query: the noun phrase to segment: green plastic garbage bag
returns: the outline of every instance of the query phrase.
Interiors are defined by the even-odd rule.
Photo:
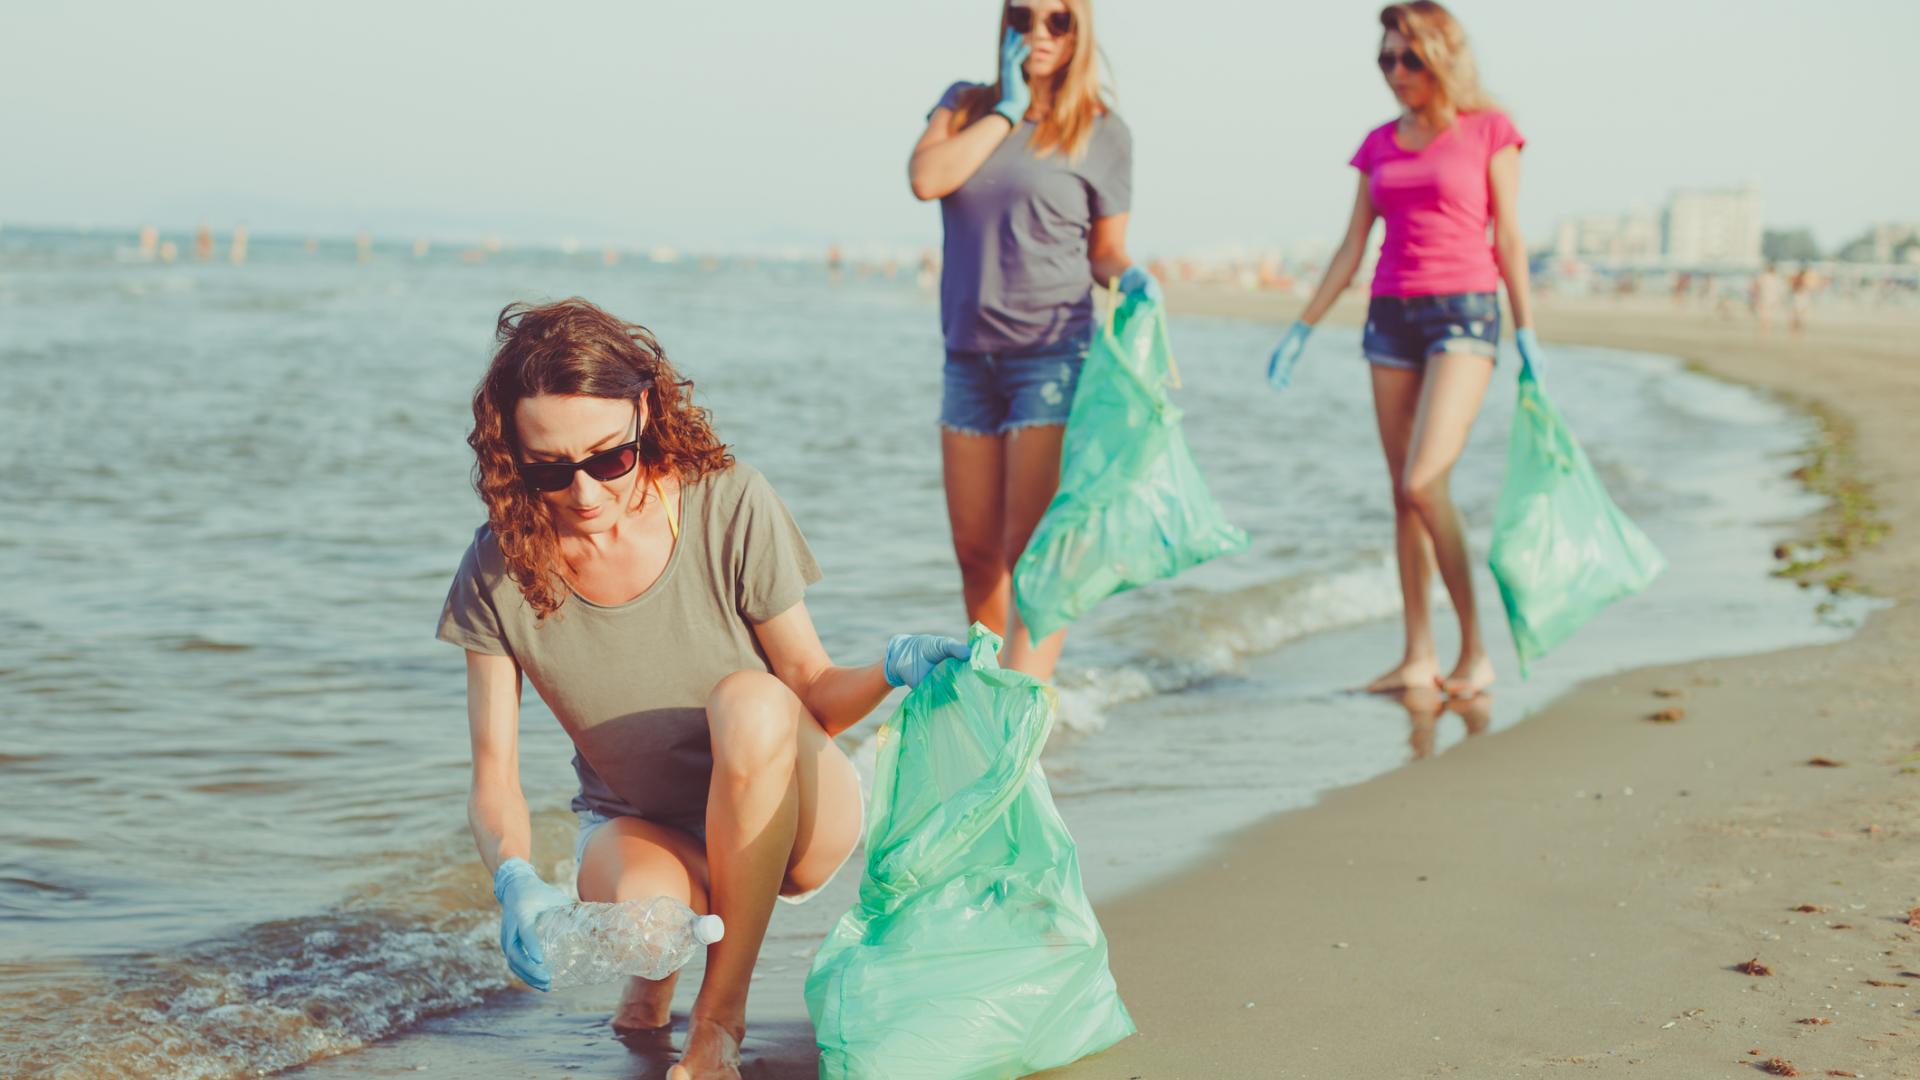
[[[1115,300],[1111,317],[1086,357],[1064,435],[1063,464],[1059,488],[1017,564],[1013,578],[1021,621],[1037,641],[1077,619],[1106,597],[1176,574],[1214,558],[1246,549],[1246,534],[1226,521],[1195,466],[1180,424],[1182,414],[1168,396],[1174,372],[1166,335],[1164,305],[1141,296]]]
[[[1612,503],[1575,436],[1543,392],[1531,368],[1523,366],[1510,441],[1507,472],[1498,500],[1489,562],[1504,603],[1523,674],[1530,663],[1563,642],[1605,606],[1647,587],[1665,567],[1665,560],[1644,533]]]
[[[859,900],[841,919],[816,956],[804,989],[820,1052],[821,1080],[1001,1080],[1053,1068],[1104,1049],[1135,1031],[1109,970],[1106,941],[1083,891],[1074,843],[1056,809],[1039,762],[1058,705],[1052,688],[1030,676],[998,667],[999,637],[977,624],[970,633],[971,661],[946,661],[913,690],[880,732]]]

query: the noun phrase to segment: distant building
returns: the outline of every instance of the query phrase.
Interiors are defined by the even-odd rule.
[[[1908,223],[1890,223],[1873,226],[1862,236],[1846,244],[1838,254],[1844,261],[1881,264],[1920,264],[1920,224]]]
[[[1557,229],[1554,254],[1557,258],[1614,264],[1643,265],[1658,261],[1662,254],[1662,230],[1659,216],[1648,210],[1637,208],[1625,215],[1594,215],[1562,220]]]
[[[1665,211],[1663,251],[1669,264],[1680,268],[1754,267],[1762,263],[1763,211],[1760,193],[1751,186],[1737,189],[1675,191]]]

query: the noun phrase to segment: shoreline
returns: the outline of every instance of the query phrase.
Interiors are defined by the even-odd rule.
[[[1909,421],[1920,405],[1920,325],[1892,317],[1813,327],[1805,341],[1755,340],[1748,326],[1650,304],[1555,300],[1540,304],[1546,340],[1672,354],[1700,371],[1786,398],[1824,421],[1807,458],[1855,501],[1782,526],[1783,540],[1818,545],[1840,575],[1891,602],[1842,643],[1632,671],[1584,683],[1523,724],[1280,815],[1229,838],[1213,864],[1102,905],[1116,976],[1142,1033],[1050,1077],[1503,1076],[1572,1069],[1648,1076],[1744,1075],[1777,1056],[1807,1075],[1920,1076],[1920,929],[1907,926],[1907,911],[1920,903],[1920,857],[1912,844],[1920,801],[1920,681],[1909,667],[1920,643],[1920,560],[1912,539],[1920,525]],[[1168,290],[1181,311],[1285,324],[1298,302],[1232,290]],[[1732,969],[1757,956],[1774,974],[1757,978]],[[1332,317],[1357,322],[1361,306],[1349,298]],[[1657,710],[1683,708],[1679,723],[1648,722]]]
[[[1748,737],[1707,725],[1707,697],[1737,678],[1707,671],[1751,662],[1771,672],[1771,660],[1736,657],[1682,665],[1664,682],[1643,667],[1553,692],[1509,680],[1503,710],[1522,702],[1525,722],[1463,740],[1451,715],[1413,733],[1439,756],[1330,792],[1311,804],[1210,834],[1205,850],[1144,850],[1137,859],[1160,866],[1145,881],[1095,896],[1121,989],[1142,1031],[1107,1052],[1050,1076],[1190,1077],[1504,1075],[1538,1065],[1637,1059],[1639,1075],[1706,1076],[1709,1056],[1673,1072],[1646,1050],[1593,1053],[1581,1012],[1586,990],[1548,977],[1567,970],[1574,956],[1526,955],[1556,947],[1554,916],[1579,914],[1631,937],[1648,910],[1641,874],[1673,872],[1662,858],[1628,860],[1585,882],[1586,892],[1622,895],[1562,912],[1503,911],[1486,884],[1519,874],[1529,897],[1543,895],[1525,872],[1544,865],[1558,887],[1572,888],[1570,861],[1554,844],[1594,822],[1561,819],[1572,790],[1602,796],[1572,811],[1650,811],[1663,823],[1710,791],[1698,774],[1766,786],[1789,761],[1734,762],[1716,742]],[[623,1044],[607,1037],[608,987],[548,994],[509,993],[292,1071],[302,1074],[397,1077],[427,1070],[477,1076],[556,1074],[655,1077],[674,1059],[671,1038]],[[781,911],[762,957],[745,1075],[768,1080],[813,1076],[812,1038],[798,994],[818,932],[797,910]],[[1316,677],[1386,640],[1370,624],[1247,660],[1245,677],[1168,698],[1145,715],[1154,725],[1183,730],[1212,710],[1249,715],[1243,695]],[[1300,723],[1330,738],[1377,737],[1391,704],[1347,699],[1301,703]],[[1873,754],[1827,740],[1801,754],[1848,761],[1846,770],[1802,769],[1812,780],[1850,781]],[[1652,698],[1647,679],[1688,694],[1686,723],[1660,727],[1639,718],[1674,701]],[[1173,302],[1194,314],[1246,318],[1248,294],[1206,298],[1212,309],[1177,292]],[[1570,712],[1575,733],[1557,753],[1555,738],[1526,732]],[[842,876],[819,901],[835,914],[851,902],[856,876]],[[1685,956],[1701,928],[1689,924],[1659,951],[1669,962]],[[1779,524],[1783,537],[1818,537],[1821,513]],[[1770,690],[1747,694],[1735,717],[1785,700]],[[1639,768],[1640,751],[1661,753],[1681,778]],[[1582,965],[1632,952],[1595,943],[1578,953]],[[1659,985],[1683,986],[1700,973],[1670,962]],[[1581,860],[1612,852],[1610,833],[1578,846]],[[1414,1039],[1406,1021],[1444,999],[1458,1011],[1433,1010]],[[1608,779],[1595,779],[1599,762],[1629,750]],[[1851,648],[1850,642],[1773,654],[1792,657]],[[1537,967],[1532,981],[1506,971],[1510,959]],[[698,971],[684,981],[675,1012],[682,1018]],[[1517,948],[1498,931],[1518,925],[1525,943]],[[1278,728],[1267,752],[1284,752],[1289,735]],[[1601,326],[1595,345],[1624,347]],[[1723,957],[1712,951],[1715,970],[1752,956]],[[1524,864],[1511,851],[1527,844],[1539,850]],[[1233,937],[1211,938],[1207,927],[1235,927]],[[1088,861],[1089,879],[1114,872]],[[1688,861],[1711,862],[1712,853],[1687,852]],[[1629,1001],[1624,989],[1594,1001]],[[1854,1066],[1863,1075],[1903,1075]]]

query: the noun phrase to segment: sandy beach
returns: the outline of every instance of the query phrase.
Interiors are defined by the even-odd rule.
[[[1116,973],[1142,1034],[1058,1076],[1109,1078],[1523,1076],[1566,1073],[1682,1078],[1748,1075],[1778,1058],[1806,1076],[1920,1077],[1920,912],[1920,846],[1920,678],[1912,664],[1920,638],[1920,484],[1913,417],[1920,412],[1920,326],[1908,315],[1827,316],[1800,342],[1756,339],[1750,324],[1648,302],[1545,301],[1539,318],[1544,339],[1675,354],[1710,373],[1787,396],[1826,418],[1823,483],[1864,483],[1846,504],[1888,526],[1885,539],[1812,572],[1815,578],[1841,573],[1891,603],[1844,644],[1646,670],[1588,683],[1521,726],[1345,791],[1237,835],[1208,867],[1103,907]],[[1291,318],[1293,304],[1248,294],[1187,289],[1169,297],[1175,307],[1246,318]],[[1845,534],[1840,509],[1780,528],[1781,541]],[[1756,959],[1770,975],[1736,970]]]

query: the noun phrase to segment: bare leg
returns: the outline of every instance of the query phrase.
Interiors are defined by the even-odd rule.
[[[943,472],[952,540],[962,577],[963,595],[969,622],[981,622],[996,632],[1006,634],[1011,603],[1010,564],[1005,555],[1003,518],[1005,441],[1002,436],[962,434],[943,429],[941,433]]]
[[[690,1015],[687,1047],[681,1062],[668,1072],[669,1080],[737,1080],[750,978],[778,892],[796,893],[819,885],[856,842],[860,815],[858,786],[850,763],[789,688],[765,672],[739,672],[721,681],[708,701],[708,717],[715,763],[707,813],[707,861],[713,910],[726,922],[726,937],[709,948],[706,976]]]
[[[1462,523],[1450,493],[1450,473],[1461,454],[1489,384],[1494,365],[1488,358],[1468,353],[1447,352],[1430,358],[1411,439],[1409,457],[1401,481],[1400,497],[1413,507],[1431,540],[1440,575],[1455,608],[1460,625],[1461,653],[1455,668],[1440,685],[1452,696],[1471,696],[1493,684],[1494,672],[1486,653],[1475,603],[1470,557]]]
[[[1410,502],[1403,497],[1401,479],[1405,473],[1407,457],[1423,382],[1423,372],[1369,364],[1378,428],[1393,494],[1396,558],[1403,601],[1404,650],[1400,663],[1367,684],[1366,692],[1391,694],[1430,685],[1438,673],[1431,621],[1430,589],[1432,566],[1426,529]]]
[[[1005,496],[1004,563],[1009,567],[1014,567],[1058,489],[1065,425],[1049,424],[1019,428],[1007,435]],[[1066,630],[1059,630],[1037,643],[1032,642],[1015,609],[1010,615],[1005,666],[1050,681],[1065,641]]]
[[[704,847],[698,839],[683,830],[624,816],[599,827],[585,850],[577,880],[581,900],[603,903],[670,895],[703,914],[707,912],[707,867]],[[617,1035],[637,1034],[666,1027],[671,1021],[671,1008],[677,973],[663,980],[631,979],[611,1023]]]

